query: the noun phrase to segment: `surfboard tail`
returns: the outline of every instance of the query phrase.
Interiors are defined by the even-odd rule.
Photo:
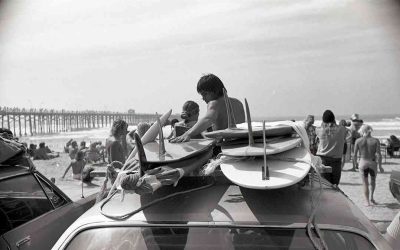
[[[134,133],[134,137],[136,145],[136,146],[139,162],[140,176],[143,176],[145,171],[147,170],[147,160],[145,152],[142,141],[140,137],[137,133]]]

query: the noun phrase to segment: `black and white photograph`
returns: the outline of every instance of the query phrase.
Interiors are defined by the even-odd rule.
[[[0,0],[0,250],[28,250],[229,249],[400,250],[400,0],[166,0]]]

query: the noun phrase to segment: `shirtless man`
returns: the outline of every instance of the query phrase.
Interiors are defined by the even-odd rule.
[[[201,77],[197,85],[197,92],[201,95],[203,100],[207,103],[207,110],[205,116],[198,120],[196,124],[182,135],[170,140],[170,142],[177,143],[189,141],[193,137],[208,129],[210,126],[214,130],[220,130],[228,128],[228,116],[223,92],[224,86],[221,80],[216,76],[212,74],[208,74]],[[243,123],[245,120],[244,109],[242,103],[238,100],[234,98],[229,98],[231,103],[236,123]]]
[[[368,206],[370,206],[370,200],[373,204],[377,204],[376,203],[373,197],[374,192],[376,184],[377,166],[379,166],[380,171],[384,172],[381,161],[380,143],[379,140],[371,136],[372,129],[371,126],[365,124],[359,129],[362,137],[357,139],[355,143],[353,163],[357,167],[358,152],[360,152],[360,161],[358,165],[359,170],[362,178],[363,184],[364,193]],[[368,173],[371,177],[371,197],[369,201],[369,192]],[[378,163],[376,160],[376,156],[378,156]]]

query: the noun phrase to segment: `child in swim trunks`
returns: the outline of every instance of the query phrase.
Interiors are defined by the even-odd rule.
[[[372,129],[371,126],[365,124],[359,129],[362,137],[357,139],[355,143],[353,163],[354,163],[354,166],[358,166],[362,179],[363,183],[364,195],[367,202],[367,206],[370,206],[370,200],[373,204],[377,204],[373,197],[376,185],[377,166],[379,166],[380,171],[384,172],[381,161],[380,143],[379,140],[371,136]],[[368,174],[371,178],[371,196],[369,200],[370,190],[369,192]],[[360,161],[357,165],[358,154],[360,151]],[[378,156],[378,161],[376,161],[376,156]]]

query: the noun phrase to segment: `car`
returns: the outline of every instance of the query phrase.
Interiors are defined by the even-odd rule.
[[[390,178],[389,184],[389,188],[394,198],[396,198],[400,203],[400,171],[394,170],[393,169]]]
[[[262,190],[243,188],[232,183],[217,169],[212,176],[188,176],[181,179],[176,187],[165,186],[150,194],[141,194],[118,190],[108,198],[92,207],[68,228],[53,247],[52,250],[97,249],[235,249],[320,249],[325,245],[330,249],[391,249],[390,245],[363,213],[341,190],[333,186],[323,179],[319,179],[314,175],[309,175],[309,182],[273,190]]]
[[[95,195],[88,196],[76,202],[74,202],[51,181],[35,169],[33,165],[27,166],[10,164],[0,163],[0,249],[50,249],[69,225],[94,204],[95,199]]]

